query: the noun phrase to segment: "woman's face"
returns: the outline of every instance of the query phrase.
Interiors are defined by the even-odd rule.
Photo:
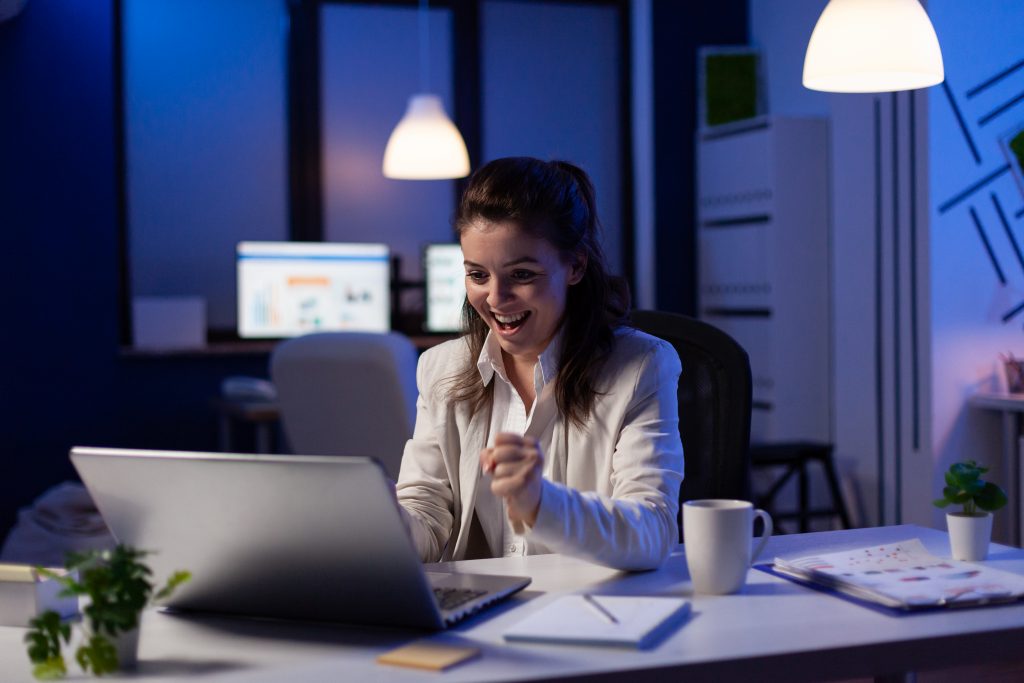
[[[581,280],[586,262],[579,258],[571,263],[564,263],[559,251],[545,239],[527,234],[514,222],[491,222],[479,220],[465,229],[460,237],[465,266],[467,297],[469,302],[494,333],[503,351],[516,358],[535,361],[557,331],[565,311],[568,288]]]

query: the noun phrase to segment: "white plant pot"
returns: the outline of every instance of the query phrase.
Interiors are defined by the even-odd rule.
[[[119,670],[124,671],[130,671],[136,669],[138,664],[139,632],[141,630],[137,627],[129,631],[120,634],[113,639],[113,643],[117,653]]]
[[[957,560],[970,561],[980,561],[986,559],[991,535],[993,517],[991,513],[985,512],[971,515],[963,513],[947,513],[946,516],[952,557]]]

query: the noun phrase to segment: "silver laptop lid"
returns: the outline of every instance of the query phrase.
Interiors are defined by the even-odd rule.
[[[224,454],[75,447],[70,457],[117,541],[156,553],[148,558],[157,583],[179,568],[192,572],[192,580],[180,587],[166,604],[176,608],[262,616],[440,628],[443,623],[424,572],[400,514],[393,487],[376,460],[358,457]]]

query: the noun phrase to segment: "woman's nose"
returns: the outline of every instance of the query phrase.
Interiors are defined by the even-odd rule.
[[[507,283],[500,278],[492,278],[487,297],[487,302],[489,306],[496,307],[511,298],[511,290]]]

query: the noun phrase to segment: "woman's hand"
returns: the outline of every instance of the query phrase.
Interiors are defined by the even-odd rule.
[[[494,446],[483,450],[481,457],[483,471],[491,475],[491,491],[505,500],[509,518],[517,532],[521,533],[521,524],[525,523],[532,527],[536,520],[541,498],[543,470],[543,455],[537,438],[509,433],[501,433],[496,436]]]

